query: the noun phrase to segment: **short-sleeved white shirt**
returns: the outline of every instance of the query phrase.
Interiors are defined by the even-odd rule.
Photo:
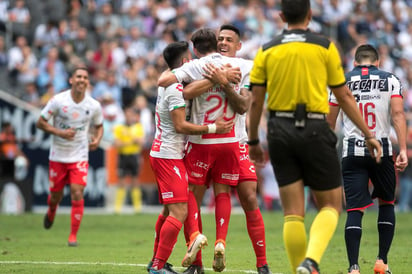
[[[64,139],[55,135],[52,136],[52,140],[49,157],[49,160],[64,163],[71,163],[88,160],[89,145],[88,134],[90,125],[101,125],[103,121],[102,109],[100,103],[91,97],[86,93],[85,98],[79,103],[74,102],[71,95],[71,90],[67,90],[54,96],[41,111],[41,116],[47,120],[53,118],[53,126],[58,129],[64,129],[73,128],[77,131],[73,140]]]
[[[166,88],[160,87],[158,89],[158,94],[156,106],[156,112],[155,116],[156,130],[155,135],[150,153],[152,157],[168,159],[182,159],[184,150],[185,140],[185,135],[177,133],[174,126],[171,116],[171,111],[186,106],[183,96],[183,86],[179,83],[175,83]]]
[[[214,123],[218,117],[222,116],[227,120],[232,120],[237,121],[238,117],[237,113],[233,110],[228,101],[222,87],[219,85],[215,85],[210,90],[195,98],[193,100],[191,108],[191,121],[196,124],[201,125],[205,125]],[[224,56],[218,53],[213,53],[199,59],[195,59],[174,70],[175,75],[179,82],[189,83],[195,80],[203,79],[204,68],[207,63],[211,63],[217,66],[222,66],[229,63],[232,67],[240,67],[242,75],[247,75],[251,70],[242,65],[243,63],[240,58],[232,58]],[[234,130],[227,134],[215,134],[193,135],[189,136],[189,141],[193,143],[204,144],[231,143],[239,141],[239,138],[235,135],[236,128],[236,124]],[[243,86],[249,84],[248,78],[242,76],[242,80],[245,78],[247,83],[242,82],[234,86],[234,89],[238,94]]]

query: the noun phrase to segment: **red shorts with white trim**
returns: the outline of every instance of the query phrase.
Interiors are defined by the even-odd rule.
[[[239,144],[240,152],[240,164],[239,179],[239,183],[246,181],[250,181],[257,182],[257,178],[256,171],[254,164],[250,161],[249,155],[248,146],[247,144]]]
[[[236,186],[239,179],[239,142],[234,143],[218,144],[202,144],[188,143],[186,153],[184,160],[187,169],[189,184],[202,185],[208,185],[211,179],[214,183],[218,183],[232,186]]]
[[[89,165],[87,161],[84,161],[72,163],[64,163],[52,161],[49,161],[49,172],[50,192],[57,192],[62,190],[66,184],[77,184],[81,185],[86,186],[87,182],[87,178],[88,170]]]
[[[185,166],[183,160],[179,159],[170,159],[156,158],[150,156],[150,161],[153,172],[154,172],[157,183],[159,195],[159,203],[164,204],[182,203],[188,201],[188,187],[187,174]]]

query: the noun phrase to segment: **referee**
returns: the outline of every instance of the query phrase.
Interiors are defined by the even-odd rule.
[[[252,102],[249,120],[249,156],[257,165],[264,162],[264,154],[258,138],[258,126],[262,114],[266,93],[268,92],[267,106],[269,114],[267,137],[270,158],[279,186],[281,200],[284,213],[284,223],[283,234],[284,242],[293,273],[304,274],[319,273],[319,263],[336,228],[342,205],[341,171],[336,148],[337,139],[324,117],[329,112],[328,99],[328,87],[332,90],[342,109],[365,136],[366,144],[372,155],[379,163],[381,152],[381,146],[371,133],[363,120],[351,93],[345,84],[345,78],[339,54],[335,45],[326,38],[310,32],[307,28],[311,18],[310,0],[282,0],[280,17],[288,24],[288,29],[260,48],[255,58],[250,77],[252,94]],[[315,198],[319,211],[311,226],[308,242],[304,224],[305,207],[304,186],[310,187]]]

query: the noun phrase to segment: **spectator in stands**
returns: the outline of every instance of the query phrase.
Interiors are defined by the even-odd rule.
[[[104,96],[109,96],[114,99],[115,103],[119,106],[122,106],[121,89],[121,87],[117,84],[115,71],[112,70],[108,71],[107,71],[103,69],[99,70],[99,75],[100,80],[96,83],[92,91],[92,97],[99,101],[100,102],[102,102]]]
[[[38,76],[38,61],[30,46],[27,45],[22,48],[23,59],[22,62],[17,64],[16,66],[17,72],[18,70],[17,77],[17,84],[20,86],[24,86],[29,83],[35,83]]]
[[[8,14],[8,19],[11,24],[11,28],[12,30],[13,36],[17,36],[22,35],[26,37],[28,36],[28,31],[31,18],[29,9],[26,7],[25,0],[15,0],[14,5],[9,11]]]
[[[23,156],[26,158],[24,154],[20,149],[14,132],[14,128],[12,124],[8,121],[4,121],[1,126],[0,139],[0,163],[1,161],[0,169],[0,173],[3,178],[8,176],[13,177],[14,175],[14,160],[19,156]]]
[[[40,107],[40,98],[39,93],[36,86],[35,82],[26,82],[24,86],[24,92],[21,98],[24,101],[35,107]]]
[[[34,39],[33,45],[43,54],[47,52],[51,47],[59,46],[61,41],[58,26],[58,21],[48,20],[46,23],[38,25],[35,30]]]
[[[113,13],[113,8],[111,2],[106,2],[102,4],[99,14],[98,12],[94,19],[94,25],[99,41],[106,39],[110,39],[114,38],[120,34],[121,24],[119,16]]]
[[[45,91],[47,84],[51,83],[56,91],[59,92],[68,87],[68,75],[63,62],[59,58],[59,52],[57,47],[51,47],[48,51],[46,56],[40,59],[39,66],[39,74],[37,80],[37,84],[42,94]]]
[[[0,36],[0,71],[3,71],[3,69],[7,68],[8,61],[8,57],[6,47],[5,40],[4,36]]]
[[[28,45],[26,37],[22,35],[15,37],[14,47],[13,45],[8,51],[8,67],[9,81],[12,86],[16,86],[17,84],[18,68],[17,68],[19,63],[20,65],[23,61],[23,48]]]

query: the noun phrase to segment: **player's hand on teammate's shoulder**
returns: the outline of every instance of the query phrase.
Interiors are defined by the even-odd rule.
[[[203,68],[204,72],[203,76],[214,84],[217,85],[225,85],[229,84],[229,80],[227,79],[226,72],[223,68],[218,67],[211,63],[207,63]]]
[[[234,124],[233,120],[228,121],[224,120],[223,116],[218,118],[217,118],[215,122],[216,126],[216,133],[217,133],[221,134],[230,132],[233,128]]]

